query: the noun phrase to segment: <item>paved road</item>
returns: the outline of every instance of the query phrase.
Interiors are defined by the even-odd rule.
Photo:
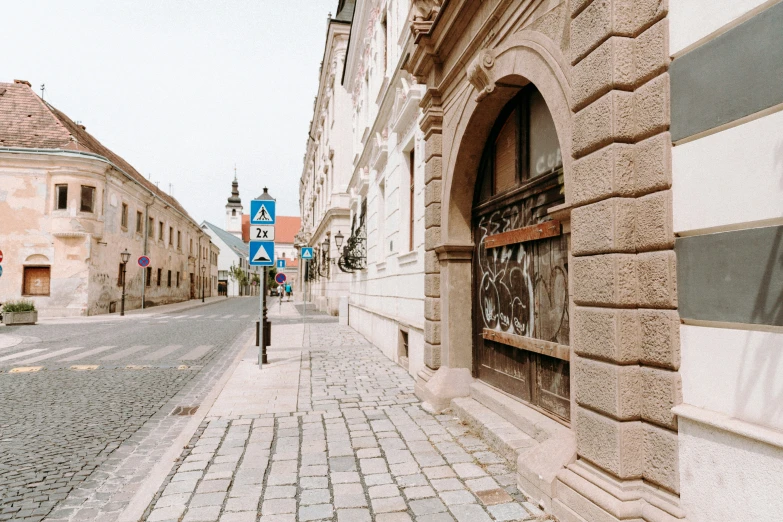
[[[12,327],[3,327],[2,332],[23,340],[16,345],[0,347],[0,512],[0,520],[42,520],[79,488],[81,504],[87,499],[97,506],[109,497],[110,487],[102,489],[106,495],[85,490],[103,486],[111,477],[101,469],[116,459],[115,451],[153,417],[166,417],[172,412],[161,410],[189,384],[205,387],[219,377],[218,373],[237,353],[237,341],[258,313],[258,301],[254,299],[232,299],[177,313],[153,316],[128,316],[122,321]],[[89,521],[91,511],[79,517]]]

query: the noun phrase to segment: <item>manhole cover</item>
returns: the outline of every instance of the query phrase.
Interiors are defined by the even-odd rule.
[[[199,406],[178,406],[172,411],[171,415],[186,416],[190,416],[194,414],[197,410]]]

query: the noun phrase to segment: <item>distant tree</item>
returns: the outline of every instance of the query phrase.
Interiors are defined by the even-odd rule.
[[[243,289],[247,286],[248,282],[248,278],[246,272],[241,267],[232,265],[229,271],[229,275],[230,279],[238,284],[240,291],[240,295],[244,294],[243,293]]]

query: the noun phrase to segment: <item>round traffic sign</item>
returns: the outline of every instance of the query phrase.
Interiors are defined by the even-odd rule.
[[[275,277],[275,281],[280,284],[284,283],[286,280],[286,275],[283,273],[278,273]]]
[[[150,258],[146,256],[140,256],[138,259],[138,265],[142,267],[147,267],[150,263]]]
[[[0,251],[0,262],[2,262],[3,258],[3,254],[1,249]]]

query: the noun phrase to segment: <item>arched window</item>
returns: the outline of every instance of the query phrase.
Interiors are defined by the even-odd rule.
[[[502,194],[528,183],[541,176],[562,170],[562,157],[554,122],[542,95],[532,84],[525,88],[503,109],[488,142],[482,161],[478,194],[479,201],[483,201]]]

